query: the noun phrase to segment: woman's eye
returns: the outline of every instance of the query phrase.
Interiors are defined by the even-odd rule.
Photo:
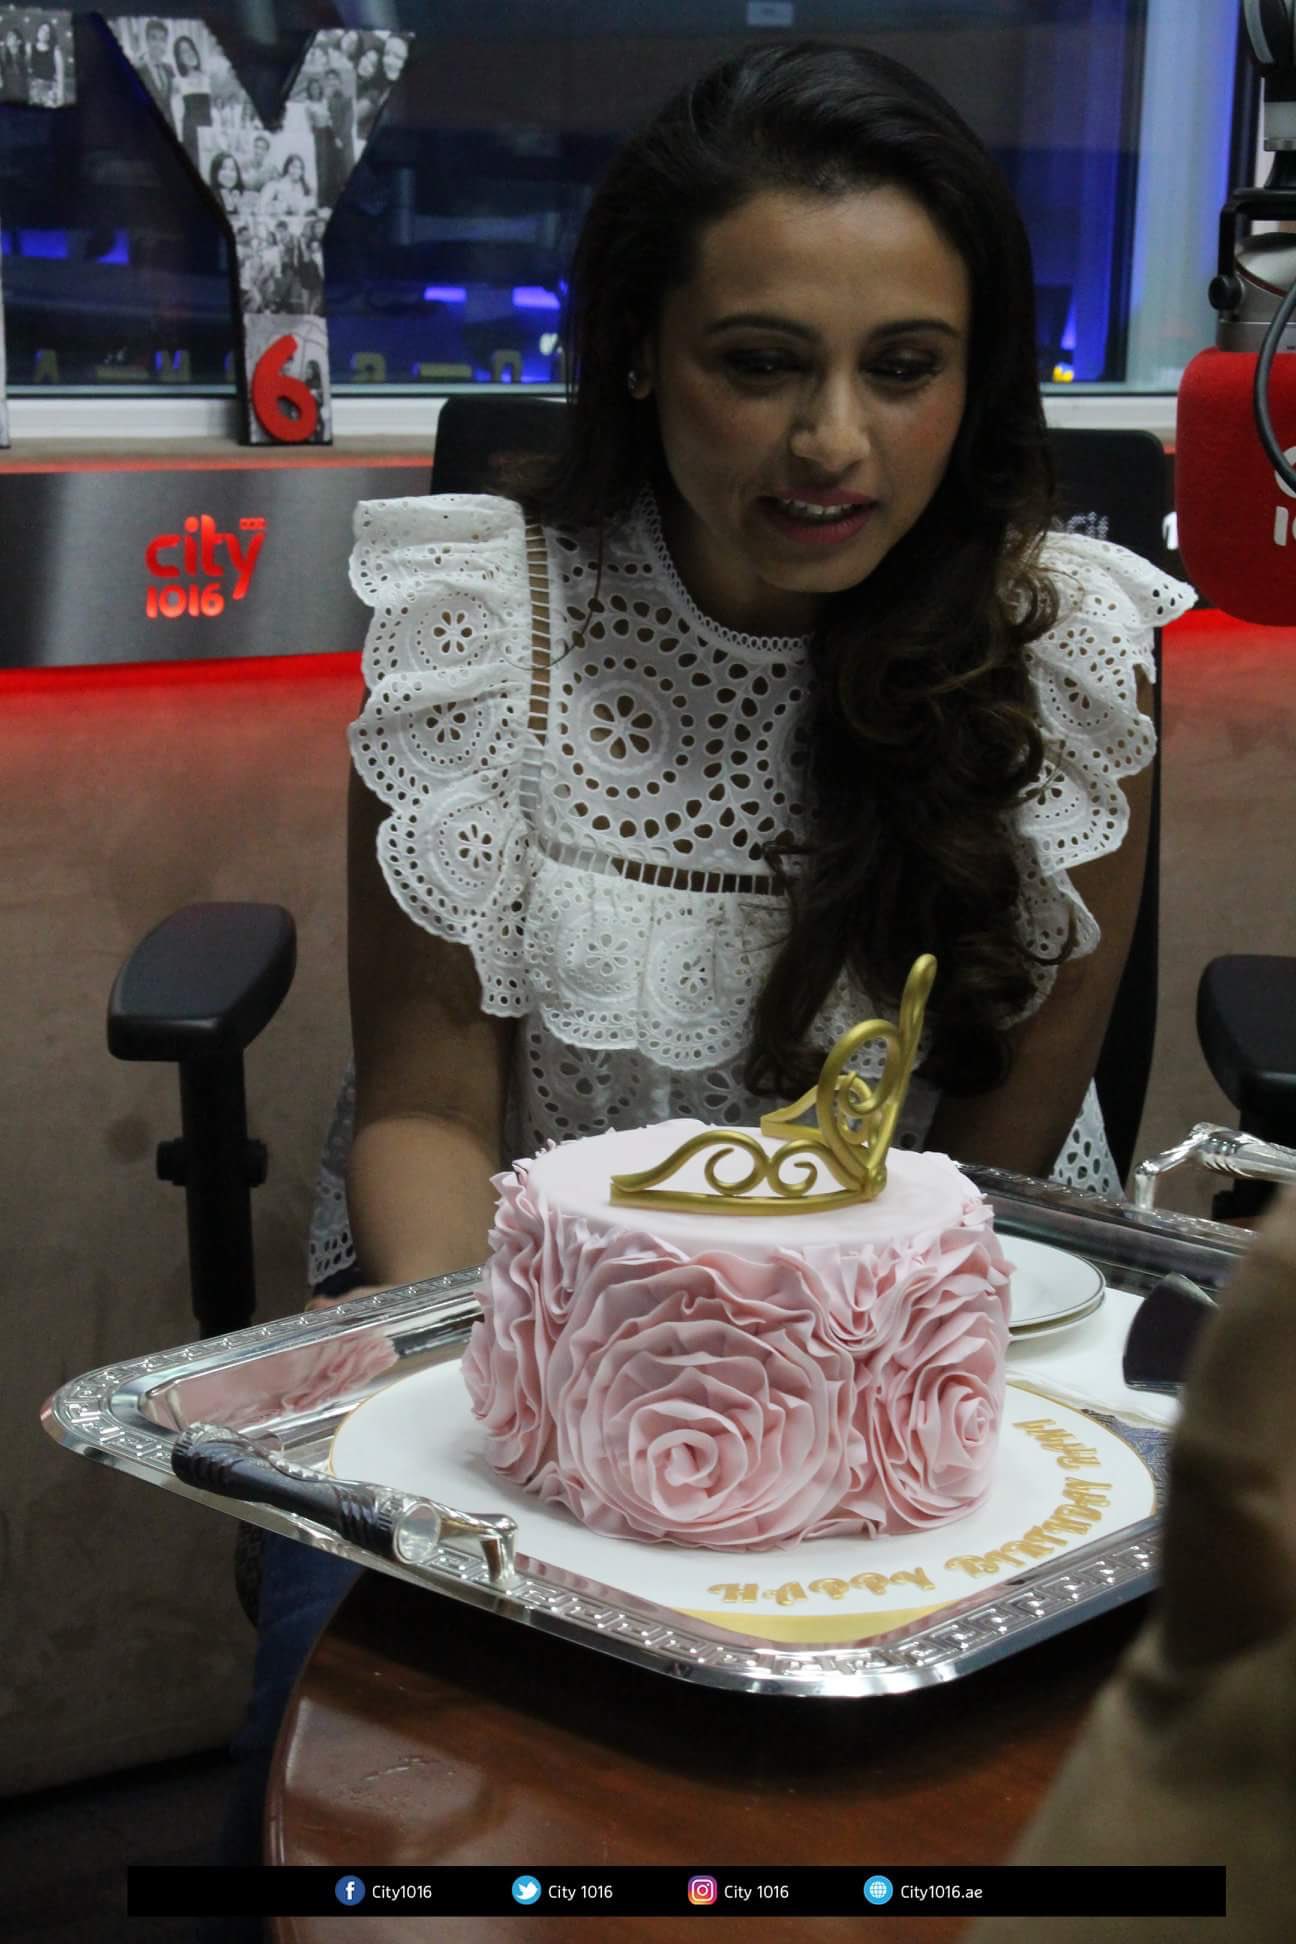
[[[894,360],[872,367],[873,374],[887,383],[902,387],[914,385],[935,375],[937,367],[929,361],[910,361]]]
[[[739,378],[760,380],[780,377],[795,369],[795,361],[784,354],[769,352],[740,352],[729,352],[726,361],[730,370]]]

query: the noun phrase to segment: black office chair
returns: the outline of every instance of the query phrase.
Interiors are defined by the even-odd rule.
[[[250,1190],[265,1180],[269,1158],[264,1144],[248,1138],[243,1053],[273,1017],[291,985],[296,963],[296,925],[286,909],[272,904],[210,903],[188,906],[167,918],[141,941],[118,974],[109,999],[107,1034],[110,1053],[129,1061],[175,1061],[179,1068],[182,1135],[159,1144],[156,1159],[159,1178],[185,1189],[192,1308],[203,1336],[218,1335],[250,1322],[255,1306]]]
[[[247,1133],[242,1056],[288,993],[295,965],[295,932],[290,914],[278,905],[210,904],[189,907],[164,921],[135,949],[114,984],[108,1016],[108,1049],[120,1059],[177,1061],[180,1072],[182,1136],[158,1147],[158,1176],[186,1188],[193,1311],[205,1336],[241,1326],[250,1320],[255,1306],[250,1189],[265,1178],[267,1154]],[[1158,441],[1146,433],[1066,431],[1051,434],[1066,515],[1155,560],[1164,559],[1161,525],[1168,503],[1165,459]],[[1158,939],[1159,756],[1148,861],[1138,921],[1095,1077],[1110,1143],[1122,1180],[1131,1168],[1151,1064],[1156,1018]],[[515,456],[555,450],[562,431],[562,402],[507,393],[450,397],[439,418],[432,488],[439,492],[492,491],[501,483],[501,469]]]
[[[212,903],[186,907],[164,920],[135,947],[113,985],[108,1007],[107,1044],[113,1056],[130,1061],[175,1061],[179,1071],[182,1134],[157,1146],[158,1178],[185,1189],[191,1304],[204,1338],[242,1327],[252,1320],[256,1302],[250,1191],[266,1179],[269,1152],[248,1134],[243,1054],[269,1022],[290,988],[296,965],[296,935],[292,915],[280,905]],[[432,491],[468,493],[498,490],[504,465],[517,457],[555,450],[562,433],[562,403],[550,396],[467,395],[448,398],[438,421]]]
[[[1129,952],[1094,1076],[1108,1140],[1121,1181],[1129,1177],[1148,1088],[1156,1033],[1159,965],[1159,883],[1161,791],[1162,643],[1159,629],[1153,638],[1157,678],[1150,703],[1159,743],[1153,770],[1147,861],[1139,908]],[[1064,522],[1128,548],[1158,565],[1168,565],[1163,522],[1170,509],[1169,468],[1164,450],[1156,436],[1138,431],[1093,431],[1051,429],[1050,442],[1058,480],[1060,509]]]
[[[509,465],[516,460],[555,454],[561,443],[565,413],[562,399],[552,395],[529,396],[524,392],[476,396],[470,393],[452,395],[445,401],[438,419],[431,490],[438,493],[489,493],[501,490]]]
[[[1296,958],[1266,955],[1224,955],[1209,962],[1201,976],[1197,997],[1197,1026],[1200,1043],[1213,1077],[1239,1113],[1240,1130],[1271,1142],[1296,1148]],[[1218,1220],[1259,1214],[1276,1191],[1268,1184],[1241,1180],[1214,1198],[1211,1210]]]

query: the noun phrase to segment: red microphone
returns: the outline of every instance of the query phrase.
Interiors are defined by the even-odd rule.
[[[1185,370],[1178,395],[1175,476],[1179,550],[1189,578],[1207,603],[1243,620],[1267,625],[1296,625],[1296,494],[1280,480],[1257,429],[1253,400],[1258,352],[1210,348],[1198,354]],[[1289,463],[1296,463],[1296,354],[1281,350],[1273,359],[1268,392],[1273,428]]]
[[[1217,269],[1208,294],[1218,319],[1215,348],[1202,352],[1188,365],[1179,390],[1175,470],[1178,546],[1189,576],[1206,601],[1243,620],[1266,625],[1296,625],[1296,420],[1296,240],[1289,231],[1251,232],[1239,247],[1238,226],[1243,219],[1291,222],[1296,216],[1296,0],[1246,0],[1240,27],[1264,83],[1263,146],[1274,159],[1267,184],[1233,191],[1221,212]]]

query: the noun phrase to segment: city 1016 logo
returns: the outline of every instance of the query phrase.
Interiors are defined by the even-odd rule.
[[[156,534],[145,547],[145,562],[153,579],[146,591],[147,618],[210,618],[223,613],[226,603],[225,577],[232,571],[234,578],[227,597],[235,602],[244,599],[251,584],[267,531],[264,517],[240,518],[237,533],[219,531],[214,517],[206,513],[185,518],[182,532]]]

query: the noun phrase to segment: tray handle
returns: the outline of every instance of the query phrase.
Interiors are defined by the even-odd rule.
[[[1143,1161],[1134,1172],[1131,1195],[1136,1209],[1149,1210],[1155,1206],[1157,1190],[1164,1175],[1191,1160],[1210,1171],[1229,1175],[1235,1178],[1286,1183],[1296,1181],[1296,1150],[1223,1126],[1200,1122],[1192,1130],[1187,1139],[1161,1154]]]
[[[331,1477],[264,1450],[230,1427],[195,1422],[176,1442],[171,1452],[173,1473],[184,1483],[208,1493],[267,1506],[304,1518],[356,1547],[398,1564],[418,1564],[407,1542],[434,1543],[465,1537],[480,1544],[488,1581],[502,1588],[515,1582],[516,1523],[509,1515],[464,1513],[433,1500],[368,1483]]]

